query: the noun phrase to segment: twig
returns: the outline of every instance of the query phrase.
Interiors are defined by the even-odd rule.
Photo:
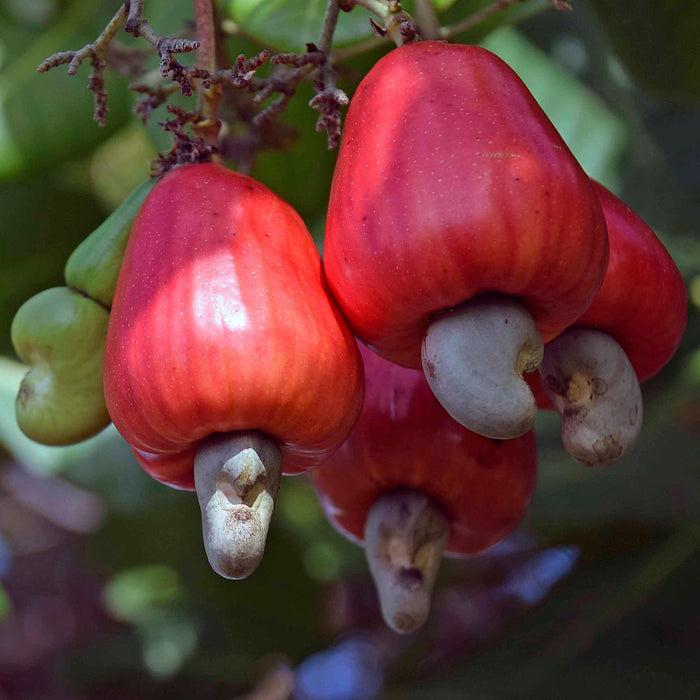
[[[277,66],[293,66],[293,70],[282,73],[277,69],[268,79],[251,79],[248,85],[249,90],[257,93],[253,99],[254,104],[261,104],[273,95],[278,93],[278,98],[253,118],[253,125],[257,128],[263,127],[283,112],[294,95],[300,82],[310,76],[325,59],[325,55],[313,44],[309,43],[307,47],[308,54],[281,54],[271,57],[270,61]]]
[[[309,101],[309,106],[320,113],[316,125],[316,131],[325,130],[327,134],[328,150],[336,149],[340,138],[341,128],[340,107],[347,106],[349,101],[347,95],[335,86],[337,75],[331,60],[331,51],[333,38],[339,15],[339,5],[338,0],[328,0],[318,50],[323,56],[323,61],[320,65],[319,78],[314,84],[317,94]]]
[[[171,95],[178,91],[181,87],[176,83],[168,83],[164,85],[153,86],[143,82],[141,83],[133,83],[129,85],[129,89],[137,93],[145,95],[145,97],[137,101],[134,107],[134,111],[140,118],[145,125],[152,112],[167,101]]]
[[[414,5],[415,22],[418,30],[423,38],[427,40],[440,39],[440,22],[435,7],[432,0],[415,0]]]
[[[216,53],[213,0],[195,0],[194,4],[195,10],[197,36],[199,43],[196,59],[196,67],[210,75],[216,71]],[[217,116],[218,103],[221,97],[221,91],[219,86],[210,85],[209,88],[198,89],[197,110],[201,118],[193,124],[193,130],[211,145],[216,145],[221,125]]]
[[[388,38],[398,46],[409,43],[419,38],[413,18],[403,10],[399,0],[341,0],[341,9],[348,11],[355,6],[361,6],[373,13],[383,21],[385,26],[380,25],[376,20],[370,19],[371,25],[378,36]]]
[[[136,37],[142,37],[155,48],[160,58],[160,72],[163,77],[169,77],[179,84],[183,95],[192,96],[191,71],[182,66],[172,55],[190,52],[199,48],[199,41],[181,38],[162,37],[154,30],[143,16],[143,0],[138,0],[130,5],[128,21],[125,30]]]
[[[203,78],[202,83],[203,87],[208,89],[215,85],[224,84],[229,84],[237,88],[249,88],[253,80],[256,70],[266,63],[270,57],[270,51],[264,50],[257,55],[249,59],[242,54],[238,56],[232,68],[217,71]]]
[[[209,162],[218,151],[217,147],[209,143],[203,138],[195,133],[192,137],[185,129],[186,124],[194,124],[201,118],[198,112],[185,110],[178,106],[168,104],[167,111],[175,117],[159,123],[166,132],[170,132],[173,136],[174,144],[170,152],[165,154],[161,153],[158,159],[151,162],[151,175],[155,178],[160,177],[174,167],[180,165],[205,162]]]
[[[104,126],[108,109],[108,96],[104,81],[104,72],[107,65],[107,51],[118,31],[123,28],[135,36],[141,36],[156,48],[161,60],[160,71],[162,76],[167,77],[170,73],[172,79],[179,84],[184,95],[192,95],[192,86],[190,80],[197,75],[196,69],[189,69],[182,66],[173,58],[173,54],[192,51],[199,46],[199,42],[190,39],[162,37],[156,33],[143,17],[143,0],[131,0],[122,4],[105,28],[93,43],[87,44],[82,49],[56,53],[42,61],[37,68],[37,72],[45,72],[59,65],[68,64],[68,75],[76,75],[79,67],[85,60],[90,59],[92,69],[88,79],[88,88],[94,92],[95,108],[93,118],[100,126]],[[118,67],[131,75],[139,73],[138,57],[134,55],[135,62],[126,57],[126,50],[116,44],[111,52]],[[154,100],[147,104],[142,104],[141,116],[150,114]]]
[[[444,39],[450,39],[461,33],[466,31],[479,24],[495,14],[506,9],[510,6],[519,3],[525,2],[528,0],[496,0],[496,1],[480,10],[452,25],[441,28],[440,36]],[[570,4],[563,0],[549,0],[555,9],[562,11],[570,11],[572,8]]]
[[[306,77],[311,74],[316,67],[315,63],[308,63],[286,74],[282,77],[274,74],[266,80],[253,99],[254,104],[260,104],[276,93],[280,94],[276,100],[253,118],[253,126],[261,127],[268,123],[286,110],[287,106],[294,95],[299,84]],[[254,80],[251,84],[251,89],[256,89],[256,83]]]
[[[105,59],[107,63],[107,69],[119,71],[121,73],[130,77],[137,77],[143,75],[145,71],[144,64],[151,54],[151,48],[127,47],[115,39],[109,45],[105,53]]]
[[[106,66],[105,55],[106,50],[115,35],[125,24],[127,20],[126,5],[122,5],[96,40],[92,43],[85,45],[81,50],[59,52],[43,60],[37,68],[38,72],[42,73],[60,65],[68,63],[67,74],[74,77],[83,61],[89,58],[92,69],[88,81],[88,89],[94,92],[95,108],[93,118],[100,126],[104,126],[108,109],[107,105],[108,95],[104,83],[104,71]]]

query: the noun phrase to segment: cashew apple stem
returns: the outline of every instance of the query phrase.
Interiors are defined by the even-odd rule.
[[[398,633],[405,634],[417,630],[425,621],[429,613],[431,593],[450,528],[448,519],[438,505],[427,496],[417,491],[401,490],[389,492],[377,499],[370,510],[365,525],[365,548],[369,567],[377,589],[383,616],[388,626]]]
[[[522,435],[533,427],[537,408],[535,398],[521,375],[537,369],[542,359],[543,342],[532,318],[523,306],[516,301],[500,298],[484,298],[472,300],[434,318],[429,324],[422,346],[422,363],[426,378],[436,398],[456,421],[476,433],[495,439],[509,439]]]
[[[565,449],[572,457],[589,466],[603,466],[618,461],[632,449],[641,430],[643,409],[641,392],[635,371],[622,348],[612,337],[602,331],[586,328],[568,329],[545,346],[544,359],[539,371],[546,391],[555,407],[563,417],[562,436]]]
[[[267,534],[282,476],[282,456],[275,442],[264,434],[254,431],[243,431],[213,435],[202,442],[195,457],[194,472],[195,486],[201,511],[204,544],[208,559],[213,569],[224,578],[239,579],[249,576],[259,564],[263,556]]]

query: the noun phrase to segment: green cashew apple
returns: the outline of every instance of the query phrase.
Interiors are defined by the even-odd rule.
[[[22,381],[16,401],[16,416],[19,426],[27,436],[38,442],[49,445],[67,445],[86,439],[103,429],[110,421],[103,395],[102,364],[110,310],[123,257],[132,224],[141,205],[155,183],[149,180],[135,189],[111,215],[77,247],[66,264],[65,277],[68,287],[49,289],[28,300],[18,311],[12,324],[12,340],[18,355],[32,367]]]
[[[111,307],[118,276],[132,224],[141,205],[156,182],[148,180],[134,190],[106,220],[96,229],[74,250],[65,267],[65,279],[68,286],[80,291],[109,309]]]
[[[33,440],[48,445],[66,445],[81,441],[93,435],[108,425],[110,418],[105,405],[102,382],[102,366],[105,342],[109,320],[109,311],[95,301],[72,289],[65,287],[56,287],[44,291],[31,298],[21,306],[14,318],[11,329],[12,342],[19,357],[32,367],[21,382],[15,405],[17,422],[24,433]]]

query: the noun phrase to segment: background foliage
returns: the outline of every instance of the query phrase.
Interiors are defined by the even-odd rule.
[[[535,501],[520,532],[479,559],[443,563],[430,624],[414,638],[398,638],[382,626],[361,551],[341,538],[326,523],[305,477],[284,480],[264,562],[250,580],[232,584],[211,573],[202,548],[198,506],[192,494],[172,491],[145,477],[113,428],[74,448],[43,448],[24,439],[14,424],[13,401],[22,371],[9,342],[10,319],[26,297],[61,282],[63,266],[72,249],[148,174],[148,159],[168,144],[154,122],[145,130],[130,111],[134,99],[119,75],[110,80],[110,112],[105,130],[91,123],[92,98],[85,88],[87,69],[70,79],[61,68],[41,77],[33,71],[44,56],[92,41],[115,10],[114,1],[4,0],[0,7],[0,427],[0,696],[10,698],[241,697],[258,683],[259,698],[286,697],[292,685],[297,698],[646,698],[697,698],[700,692],[700,607],[696,593],[700,579],[700,129],[699,4],[691,0],[614,2],[575,0],[575,13],[548,12],[545,0],[518,3],[458,39],[481,42],[507,60],[528,85],[589,173],[615,190],[655,228],[684,274],[690,290],[690,318],[682,346],[669,367],[644,386],[645,426],[639,445],[624,463],[598,472],[574,464],[559,447],[557,420],[543,415],[538,422],[541,469]],[[315,129],[309,88],[295,97],[284,121],[299,133],[284,152],[261,153],[253,174],[294,204],[320,243],[334,158]],[[230,56],[267,46],[294,51],[317,38],[326,0],[227,0],[219,4],[223,15],[243,32],[228,38]],[[148,0],[147,17],[161,33],[183,33],[192,13],[188,0]],[[351,46],[370,37],[366,14],[358,10],[342,18],[338,45]],[[340,85],[349,92],[389,45],[349,60]],[[489,3],[479,0],[434,0],[446,24]]]

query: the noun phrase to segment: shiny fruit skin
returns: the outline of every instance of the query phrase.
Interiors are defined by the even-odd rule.
[[[682,276],[670,255],[652,230],[635,212],[603,186],[594,181],[594,187],[600,199],[607,222],[610,242],[610,260],[603,284],[590,307],[575,323],[575,327],[589,327],[604,331],[614,338],[623,348],[634,368],[640,382],[654,375],[670,360],[680,343],[687,319],[687,292]]]
[[[589,305],[601,283],[607,262],[607,238],[603,216],[590,182],[547,117],[515,73],[496,56],[479,47],[423,42],[397,48],[378,62],[359,85],[348,112],[330,198],[324,259],[330,286],[356,334],[381,355],[404,366],[420,368],[420,344],[432,314],[460,304],[477,295],[492,293],[520,298],[533,317],[545,342],[574,322]]]
[[[326,515],[339,530],[357,542],[362,542],[367,512],[380,495],[394,489],[409,488],[429,495],[439,504],[452,523],[446,550],[452,554],[474,554],[497,542],[516,528],[525,513],[535,487],[537,457],[534,431],[508,441],[491,440],[468,430],[452,419],[433,396],[422,372],[393,364],[362,347],[366,380],[365,402],[359,420],[347,440],[323,465],[311,474]]]
[[[105,358],[105,395],[113,422],[132,447],[141,464],[154,478],[179,488],[193,488],[193,459],[199,442],[210,434],[257,429],[274,439],[282,451],[284,472],[297,473],[315,465],[340,444],[354,423],[362,403],[363,371],[356,343],[329,294],[317,250],[297,212],[263,185],[216,164],[199,164],[175,168],[150,192],[135,221],[120,274],[111,316]]]

